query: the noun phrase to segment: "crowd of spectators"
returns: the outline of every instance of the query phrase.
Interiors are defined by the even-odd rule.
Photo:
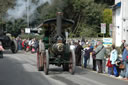
[[[122,44],[120,48],[121,53],[119,57],[119,55],[118,51],[115,46],[116,45],[112,45],[111,48],[110,52],[108,54],[107,49],[102,43],[102,41],[95,41],[95,44],[88,41],[89,40],[85,41],[79,40],[77,42],[71,41],[74,46],[76,57],[76,65],[79,66],[84,66],[82,67],[87,68],[89,64],[90,58],[91,58],[93,62],[92,65],[93,65],[92,70],[97,71],[97,73],[106,73],[106,68],[108,68],[107,71],[109,72],[107,72],[109,76],[113,76],[118,77],[123,79],[128,80],[128,45],[124,39],[122,42]]]
[[[18,46],[18,50],[23,50],[27,52],[30,51],[33,53],[36,53],[39,41],[36,39],[35,38],[31,39],[22,39],[18,37],[19,38],[16,38]]]

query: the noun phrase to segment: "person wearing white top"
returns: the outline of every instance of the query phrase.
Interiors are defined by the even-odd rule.
[[[113,66],[113,72],[116,77],[119,75],[117,68],[116,63],[115,63],[118,57],[118,53],[116,49],[115,50],[115,45],[112,45],[112,50],[110,55],[110,59],[111,63]]]
[[[117,51],[118,50],[114,49],[111,51],[110,58],[111,64],[115,64],[115,62],[117,59]]]

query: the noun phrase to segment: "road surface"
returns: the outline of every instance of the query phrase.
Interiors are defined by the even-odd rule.
[[[0,85],[128,85],[128,81],[126,81],[110,77],[106,75],[96,73],[89,70],[83,69],[80,67],[76,67],[76,71],[75,75],[72,75],[68,72],[66,72],[62,71],[62,68],[54,66],[51,65],[49,75],[45,75],[43,71],[39,72],[38,70],[37,72],[36,61],[36,54],[32,54],[29,52],[27,53],[23,51],[18,52],[17,54],[13,54],[9,51],[6,51],[4,54],[4,58],[2,59],[0,59]]]

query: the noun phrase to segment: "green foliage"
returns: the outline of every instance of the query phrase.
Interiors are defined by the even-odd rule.
[[[95,1],[97,0],[51,0],[51,3],[46,3],[37,8],[37,12],[32,15],[35,15],[35,18],[30,24],[31,27],[35,27],[42,23],[45,20],[51,18],[55,18],[56,16],[56,12],[60,11],[63,12],[64,16],[64,18],[66,18],[74,20],[75,22],[74,26],[70,29],[70,37],[82,37],[80,36],[89,37],[93,37],[97,36],[100,32],[100,23],[104,22],[108,24],[111,23],[112,19],[111,18],[111,10],[107,9],[104,9],[108,6],[107,5],[103,3],[105,2],[98,3],[103,0],[100,0],[97,4]],[[21,19],[17,19],[12,22],[10,21],[5,22],[6,24],[7,31],[13,35],[16,36],[20,34],[21,29],[23,29],[27,27],[26,20]],[[7,10],[15,5],[15,0],[1,0],[0,3],[0,17],[6,15]],[[32,1],[36,3],[36,1],[34,0]],[[1,22],[2,22],[2,18],[0,21]],[[106,36],[108,36],[107,34]]]
[[[93,27],[89,26],[83,26],[82,31],[80,33],[81,36],[84,37],[93,37],[91,36],[96,37],[97,37],[97,33],[95,29]]]
[[[11,21],[7,22],[6,23],[7,32],[12,34],[12,35],[16,37],[17,36],[21,33],[21,29],[23,29],[27,26],[25,22],[23,21],[25,20],[19,19],[16,20],[12,22]]]
[[[105,4],[98,4],[93,1],[95,0],[73,0],[72,2],[73,8],[72,6],[72,10],[74,10],[71,15],[73,15],[73,21],[74,19],[76,23],[75,24],[75,29],[71,29],[73,30],[72,32],[74,33],[71,33],[77,35],[74,37],[79,37],[83,36],[90,37],[94,36],[93,37],[97,36],[98,32],[100,32],[100,24],[103,20],[101,19],[103,19],[102,14],[102,12],[106,6]]]
[[[4,17],[4,15],[8,9],[14,5],[14,1],[16,0],[0,0],[0,19],[3,17]],[[2,20],[0,20],[0,21],[1,21]]]
[[[75,11],[77,12],[81,12],[86,8],[92,3],[93,3],[93,0],[73,0],[73,6]]]

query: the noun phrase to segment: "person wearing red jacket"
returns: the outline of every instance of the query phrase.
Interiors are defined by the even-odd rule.
[[[108,61],[106,66],[108,67],[108,74],[111,75],[112,75],[112,71],[113,65],[112,65],[110,60],[110,56],[108,56]]]

